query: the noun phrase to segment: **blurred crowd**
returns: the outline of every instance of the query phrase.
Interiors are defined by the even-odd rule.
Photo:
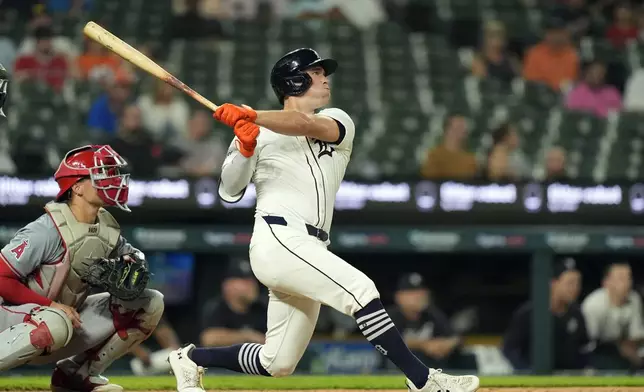
[[[95,2],[88,0],[61,0],[35,1],[9,0],[2,3],[0,21],[10,8],[26,21],[26,36],[17,47],[9,38],[0,36],[0,63],[9,65],[14,83],[41,81],[62,95],[68,83],[88,83],[104,91],[92,103],[84,121],[88,131],[88,140],[109,142],[128,159],[138,176],[171,175],[203,176],[218,174],[230,136],[214,133],[209,113],[192,109],[182,96],[169,86],[146,77],[142,85],[140,72],[101,46],[89,40],[79,42],[55,33],[52,23],[55,16],[76,17],[90,11]],[[587,37],[602,38],[619,51],[644,39],[644,8],[639,1],[597,0],[558,0],[549,3],[545,15],[543,36],[511,39],[503,23],[497,20],[453,19],[451,43],[464,56],[473,76],[509,84],[518,77],[543,84],[561,96],[567,108],[605,117],[618,110],[644,111],[644,71],[639,70],[631,74],[620,64],[604,62],[598,59],[585,63],[579,54]],[[439,12],[431,2],[411,0],[357,0],[350,2],[330,0],[172,0],[173,14],[164,30],[163,41],[136,46],[143,52],[161,60],[166,54],[161,43],[176,40],[207,40],[215,44],[230,37],[225,22],[232,19],[296,18],[301,19],[344,19],[363,29],[385,20],[396,21],[412,32],[432,30],[430,14]],[[444,139],[427,153],[421,165],[420,176],[434,179],[455,178],[463,179],[518,180],[534,178],[533,163],[522,152],[522,141],[513,123],[498,124],[488,153],[482,158],[467,150],[469,122],[465,114],[454,113],[444,121]],[[538,179],[566,179],[567,152],[561,147],[554,146],[543,152],[544,172],[537,175]],[[0,170],[11,173],[30,173],[36,170],[17,162],[0,165]],[[3,162],[9,162],[11,157],[3,157]]]

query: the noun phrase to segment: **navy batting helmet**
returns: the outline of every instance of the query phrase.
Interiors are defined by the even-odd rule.
[[[272,88],[282,105],[286,96],[298,96],[304,94],[310,87],[312,83],[312,78],[304,71],[315,66],[319,66],[323,68],[327,76],[333,74],[337,68],[338,64],[336,60],[330,59],[322,59],[315,50],[308,48],[302,48],[289,52],[277,61],[272,70],[270,79]]]
[[[8,76],[8,74],[5,68],[0,63],[0,116],[5,116],[4,111],[3,113],[3,108],[7,98]]]

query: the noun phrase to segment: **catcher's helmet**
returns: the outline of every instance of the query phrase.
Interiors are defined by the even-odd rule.
[[[4,114],[3,108],[7,98],[8,78],[8,73],[1,63],[0,65],[0,116],[5,117],[5,112]]]
[[[305,71],[310,68],[315,66],[319,66],[323,68],[327,76],[333,74],[337,68],[338,64],[336,60],[330,59],[322,59],[315,50],[308,48],[301,48],[288,53],[278,60],[272,69],[270,77],[271,87],[282,105],[286,96],[298,96],[304,94],[310,87],[312,83],[312,79]]]
[[[56,197],[56,201],[61,201],[66,198],[71,187],[77,182],[84,179],[90,179],[93,187],[98,191],[98,195],[107,206],[116,206],[126,211],[130,211],[126,204],[128,199],[129,185],[129,174],[121,173],[120,170],[127,165],[126,161],[108,145],[89,145],[71,150],[66,154],[54,175],[55,180],[59,186],[59,191]]]

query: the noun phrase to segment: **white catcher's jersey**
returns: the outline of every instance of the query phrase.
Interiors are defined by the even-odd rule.
[[[338,122],[341,136],[338,143],[328,143],[302,136],[286,136],[261,127],[255,154],[251,157],[253,168],[252,180],[255,185],[257,196],[256,216],[275,215],[294,218],[329,232],[332,220],[336,194],[342,181],[351,155],[355,133],[355,126],[348,113],[336,108],[327,108],[317,114],[332,118]],[[219,193],[223,200],[235,202],[243,198],[243,192],[237,195],[228,195],[220,185]],[[228,155],[223,165],[223,170],[236,156],[229,153],[238,150],[233,140]]]

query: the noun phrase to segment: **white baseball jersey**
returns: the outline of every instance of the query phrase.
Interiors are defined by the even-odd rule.
[[[256,216],[275,215],[294,218],[329,232],[332,220],[335,198],[350,159],[355,132],[355,125],[348,114],[338,108],[328,108],[317,113],[335,119],[340,129],[340,140],[336,143],[323,142],[304,136],[286,136],[261,127],[255,154],[249,159],[253,171],[252,180],[255,185],[257,196]],[[236,159],[246,159],[239,154],[234,139],[223,164],[222,172]],[[219,195],[225,202],[238,202],[243,196],[243,191],[234,195],[228,194],[224,186],[219,186]]]

